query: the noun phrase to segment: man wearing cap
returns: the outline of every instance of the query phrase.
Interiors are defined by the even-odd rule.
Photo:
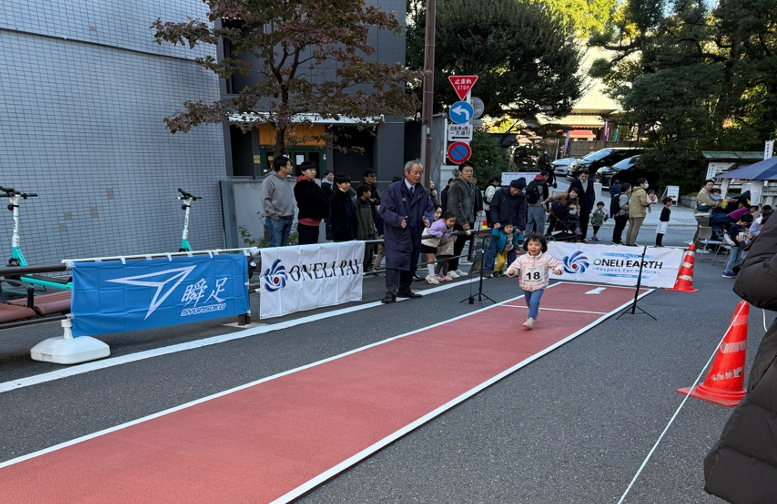
[[[499,229],[502,221],[513,223],[513,236],[517,237],[526,228],[527,206],[525,195],[523,192],[526,187],[526,181],[524,177],[511,181],[509,188],[502,188],[495,193],[490,205],[490,211],[492,219],[492,228]],[[493,271],[497,250],[496,240],[491,238],[484,261],[483,271],[484,275],[490,275]],[[514,249],[508,252],[508,264],[515,260],[516,254]],[[513,242],[517,244],[514,238]]]

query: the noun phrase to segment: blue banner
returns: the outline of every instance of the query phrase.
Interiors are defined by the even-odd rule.
[[[247,259],[241,253],[224,255],[165,258],[149,260],[95,262],[74,264],[71,309],[74,336],[94,335],[156,328],[244,314],[249,311],[247,284]]]

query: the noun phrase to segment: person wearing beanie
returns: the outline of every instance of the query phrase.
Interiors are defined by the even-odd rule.
[[[490,209],[492,220],[492,228],[499,229],[502,221],[513,223],[513,243],[517,243],[515,237],[519,236],[526,226],[527,207],[525,194],[523,192],[527,185],[524,177],[511,181],[509,188],[503,188],[496,192],[490,204]],[[483,266],[484,275],[492,275],[497,251],[496,240],[490,240]],[[508,262],[512,263],[515,259],[515,250],[508,252]]]

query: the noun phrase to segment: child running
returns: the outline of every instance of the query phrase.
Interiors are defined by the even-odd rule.
[[[529,309],[529,315],[523,326],[528,329],[532,329],[537,319],[542,295],[549,282],[549,269],[559,276],[562,272],[561,262],[547,253],[547,242],[543,236],[534,234],[527,237],[523,247],[527,253],[520,256],[508,267],[507,273],[508,277],[515,277],[520,273],[520,286],[524,293],[525,301]]]

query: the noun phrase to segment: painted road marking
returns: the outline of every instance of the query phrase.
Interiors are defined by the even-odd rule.
[[[587,292],[585,292],[586,295],[591,294],[599,294],[605,290],[607,288],[603,287],[598,287],[600,288],[597,288]]]

